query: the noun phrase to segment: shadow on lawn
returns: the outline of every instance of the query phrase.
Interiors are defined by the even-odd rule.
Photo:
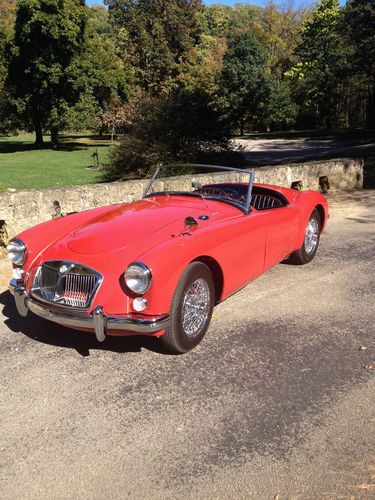
[[[161,354],[171,354],[165,350],[158,339],[154,337],[140,336],[108,336],[104,342],[98,342],[94,334],[75,330],[67,328],[41,318],[29,312],[26,318],[20,316],[17,311],[14,299],[8,290],[0,294],[0,304],[4,305],[2,313],[7,319],[3,322],[11,332],[20,333],[36,341],[54,346],[77,350],[76,351],[82,356],[86,357],[90,355],[90,350],[96,349],[115,352],[117,353],[140,352],[143,348]]]
[[[23,152],[37,150],[45,150],[52,149],[50,143],[46,143],[42,145],[36,145],[32,143],[18,141],[0,140],[0,153],[10,153]]]

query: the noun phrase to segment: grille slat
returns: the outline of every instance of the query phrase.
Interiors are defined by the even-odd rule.
[[[89,306],[94,293],[101,282],[101,275],[93,270],[76,263],[59,261],[50,261],[42,264],[38,269],[33,280],[32,295],[36,296],[44,301],[52,302],[56,304],[78,308],[86,308]]]
[[[257,195],[252,195],[251,200],[251,206],[252,206],[258,210],[265,210],[269,208],[277,207],[281,207],[282,205],[281,201],[272,195],[256,194]]]

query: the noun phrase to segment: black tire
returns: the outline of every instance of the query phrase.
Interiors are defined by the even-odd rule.
[[[298,265],[302,265],[306,264],[311,261],[314,257],[318,248],[320,239],[321,227],[321,220],[317,209],[314,209],[312,213],[306,226],[304,242],[300,248],[290,255],[288,262]],[[306,238],[306,234],[311,222],[314,226],[316,223],[317,233],[317,238],[313,248],[310,249]]]
[[[215,286],[211,271],[206,265],[200,262],[194,262],[189,264],[182,274],[174,293],[170,310],[170,324],[165,334],[160,337],[161,342],[166,349],[172,353],[179,354],[185,353],[192,349],[201,342],[209,326],[211,320],[215,297]],[[205,318],[194,333],[185,331],[183,319],[189,317],[184,306],[184,301],[187,297],[187,293],[191,293],[192,285],[204,288],[202,293],[207,294],[205,304],[205,308],[202,314]]]

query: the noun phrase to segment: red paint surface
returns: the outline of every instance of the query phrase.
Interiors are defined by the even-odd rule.
[[[44,223],[27,230],[17,236],[26,243],[28,254],[23,268],[28,274],[26,288],[29,292],[35,271],[41,262],[51,260],[71,260],[95,269],[103,275],[104,279],[92,303],[91,310],[100,303],[108,315],[136,315],[131,306],[132,294],[127,292],[122,275],[132,261],[142,261],[152,269],[153,280],[151,288],[145,295],[148,301],[147,316],[168,314],[174,291],[182,272],[191,261],[201,259],[215,261],[223,276],[223,287],[219,300],[223,300],[287,256],[302,245],[306,224],[315,206],[321,206],[325,214],[325,224],[328,216],[327,200],[320,193],[312,191],[300,192],[285,188],[258,184],[254,185],[270,188],[284,195],[290,204],[284,207],[260,211],[254,209],[247,215],[238,209],[220,201],[205,200],[182,196],[158,196],[126,204],[114,205],[83,212]],[[208,214],[209,220],[199,222],[199,226],[187,236],[180,236],[184,231],[184,219],[188,216],[197,217]]]

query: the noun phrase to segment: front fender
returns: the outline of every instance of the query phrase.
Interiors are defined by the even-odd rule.
[[[99,215],[105,214],[108,211],[113,210],[114,205],[92,209],[63,217],[56,218],[39,224],[21,232],[17,237],[23,241],[27,248],[27,254],[26,259],[23,265],[23,269],[29,269],[33,264],[39,255],[47,248],[70,232],[77,229]]]
[[[165,242],[145,253],[138,259],[146,264],[151,270],[153,281],[152,285],[146,296],[150,306],[147,314],[166,313],[169,311],[174,292],[178,282],[184,270],[191,261],[195,260],[200,253],[197,249],[196,236],[177,236],[170,240]]]

